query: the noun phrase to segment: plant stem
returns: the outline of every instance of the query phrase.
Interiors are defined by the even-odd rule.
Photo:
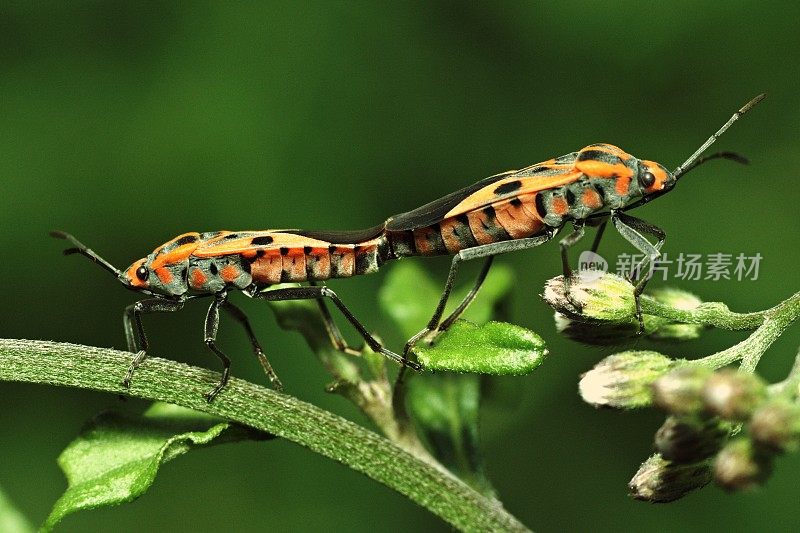
[[[761,315],[761,322],[755,331],[745,340],[727,349],[695,361],[713,368],[718,368],[741,360],[740,369],[746,372],[753,372],[762,356],[769,347],[800,314],[800,291],[776,306],[760,313],[753,313],[749,315]]]
[[[465,531],[528,531],[517,519],[504,510],[500,502],[483,496],[444,470],[422,461],[380,436],[338,416],[292,397],[234,378],[212,404],[206,402],[201,393],[218,381],[218,373],[159,358],[149,358],[138,370],[130,389],[125,389],[120,382],[131,360],[131,354],[111,349],[42,341],[0,339],[0,380],[26,382],[92,389],[170,403],[205,412],[291,440],[327,457],[338,461],[405,495],[455,527]]]
[[[692,324],[700,324],[730,330],[754,329],[763,323],[766,311],[749,313],[737,313],[730,311],[725,304],[718,302],[712,302],[704,303],[693,309],[679,309],[660,302],[647,295],[642,295],[641,300],[643,314],[657,316],[677,322]]]

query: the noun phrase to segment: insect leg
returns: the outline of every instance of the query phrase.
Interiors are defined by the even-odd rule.
[[[248,319],[244,312],[238,307],[226,300],[220,305],[231,316],[242,325],[248,335],[253,351],[267,376],[272,384],[274,389],[280,391],[283,389],[283,385],[266,357],[260,344],[256,337],[254,332]]]
[[[550,240],[555,234],[557,230],[551,230],[546,234],[542,236],[491,243],[459,251],[453,258],[447,280],[442,294],[433,315],[425,328],[413,336],[405,345],[404,352],[406,356],[416,343],[423,337],[437,328],[452,289],[458,269],[459,264],[464,261],[481,258],[486,258],[508,252],[532,248]],[[476,286],[467,296],[456,309],[459,314],[465,310],[476,294],[480,284]],[[456,318],[451,316],[446,321],[448,328]],[[483,268],[488,273],[488,265],[492,263],[488,263]],[[485,271],[480,273],[485,277]]]
[[[346,318],[357,330],[373,351],[378,352],[404,366],[408,366],[416,370],[421,370],[421,366],[383,347],[369,332],[345,305],[334,291],[325,286],[310,286],[306,287],[294,287],[278,289],[253,294],[252,297],[273,301],[277,301],[330,298]]]
[[[621,235],[646,257],[636,266],[633,276],[637,275],[645,265],[654,263],[660,255],[660,249],[664,244],[666,237],[665,232],[656,226],[635,217],[616,211],[611,218],[612,222]],[[631,281],[636,281],[634,295],[636,304],[636,311],[640,327],[640,334],[644,329],[641,307],[640,296],[649,280],[650,276],[646,274],[637,281],[633,278]],[[654,245],[643,236],[641,231],[657,238],[657,243]]]
[[[568,252],[569,248],[575,245],[578,241],[582,239],[585,234],[584,224],[576,222],[574,226],[574,231],[566,237],[560,240],[559,243],[561,252],[562,266],[564,279],[566,284],[568,279],[572,276],[572,271],[569,265]]]
[[[645,256],[635,269],[633,274],[638,277],[644,266],[655,261],[660,255],[660,249],[663,245],[667,236],[664,231],[658,227],[638,218],[620,212],[616,214],[615,226],[621,234],[620,224],[638,233],[633,238],[644,246],[644,248],[639,246],[625,234],[622,235],[639,250],[643,252]],[[646,233],[656,238],[657,242],[654,246],[642,236],[641,233]],[[643,276],[642,280],[646,283],[650,276]]]
[[[208,311],[205,323],[205,343],[208,348],[214,352],[221,361],[223,365],[223,370],[221,379],[214,389],[204,395],[209,404],[218,393],[222,390],[229,380],[230,368],[231,360],[216,346],[216,337],[218,332],[219,322],[219,308],[224,307],[227,300],[227,293],[223,291],[214,295],[214,299],[211,304]]]
[[[185,300],[172,300],[160,298],[153,298],[140,301],[127,307],[123,317],[124,328],[128,350],[135,354],[134,358],[129,367],[125,377],[121,383],[128,389],[135,370],[146,358],[149,345],[142,323],[141,314],[160,312],[172,312],[180,310],[184,306]]]
[[[596,254],[598,248],[608,222],[608,218],[604,218],[599,224],[591,248],[591,253]]]
[[[441,331],[445,331],[455,322],[472,302],[476,296],[487,276],[494,259],[494,256],[487,257],[481,270],[473,286],[468,293],[450,315],[441,322],[437,328]]]
[[[583,222],[576,222],[574,225],[574,231],[566,237],[559,241],[561,255],[564,289],[564,293],[566,298],[576,309],[580,309],[580,305],[572,299],[570,289],[573,274],[569,265],[568,250],[584,237],[585,233],[585,228]]]
[[[325,303],[324,299],[316,299],[325,327],[332,345],[336,349],[347,354],[357,356],[361,355],[361,352],[349,347],[347,343],[333,319],[327,306]],[[316,286],[316,282],[310,280],[309,285]]]

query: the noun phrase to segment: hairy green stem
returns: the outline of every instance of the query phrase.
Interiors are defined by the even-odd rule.
[[[753,333],[745,340],[727,349],[698,360],[697,362],[713,368],[718,368],[741,360],[740,369],[747,372],[753,372],[761,358],[769,347],[800,314],[800,291],[776,306],[766,311],[741,316],[760,315],[760,323]]]
[[[700,324],[730,330],[737,330],[754,329],[763,323],[765,314],[769,311],[747,313],[737,313],[730,311],[725,304],[718,302],[712,302],[704,303],[693,309],[679,309],[662,303],[647,295],[642,295],[641,300],[642,310],[644,314],[662,317],[677,322],[692,324]]]
[[[527,531],[526,527],[504,509],[499,501],[483,496],[444,470],[422,461],[375,433],[333,414],[292,397],[234,378],[213,403],[207,403],[201,394],[218,381],[218,374],[164,359],[150,358],[139,368],[130,389],[125,389],[120,382],[130,362],[131,354],[111,349],[41,341],[0,339],[0,380],[78,387],[166,402],[205,412],[288,439],[344,464],[399,492],[461,530],[468,531]]]

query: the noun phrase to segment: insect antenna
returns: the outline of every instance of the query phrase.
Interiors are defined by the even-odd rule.
[[[51,231],[49,236],[70,241],[75,246],[71,248],[68,248],[63,251],[64,255],[69,255],[77,253],[85,256],[119,278],[121,272],[107,261],[98,255],[92,250],[87,247],[70,234],[60,231]]]
[[[737,154],[730,152],[721,152],[703,157],[700,156],[737,120],[766,97],[766,93],[762,93],[751,100],[731,116],[731,118],[682,164],[672,172],[676,179],[703,163],[711,159],[722,158],[728,159],[742,163],[747,165],[747,160],[743,157]]]

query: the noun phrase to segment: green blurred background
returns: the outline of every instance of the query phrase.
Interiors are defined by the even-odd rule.
[[[80,258],[60,256],[63,244],[46,237],[49,229],[68,229],[121,268],[182,231],[295,227],[351,229],[369,226],[494,173],[535,163],[600,141],[615,143],[635,155],[676,167],[743,102],[765,90],[770,97],[719,141],[717,148],[741,151],[753,160],[750,168],[717,161],[689,175],[673,193],[635,213],[667,230],[666,252],[763,254],[758,281],[677,282],[707,300],[723,300],[736,310],[764,309],[798,289],[797,145],[800,138],[800,41],[798,4],[790,2],[438,3],[135,3],[121,2],[3,2],[0,11],[0,214],[2,236],[0,336],[49,339],[123,348],[122,309],[134,298],[103,271]],[[577,377],[614,349],[586,348],[556,336],[551,311],[538,298],[543,282],[560,271],[556,245],[501,258],[519,273],[512,320],[540,332],[550,345],[552,357],[530,377],[497,379],[484,405],[482,430],[488,471],[508,509],[536,531],[645,529],[689,531],[796,528],[800,456],[782,458],[766,488],[752,495],[728,495],[712,486],[671,505],[652,506],[627,499],[626,483],[650,452],[652,436],[664,416],[654,411],[623,413],[593,410],[577,398]],[[168,529],[173,530],[447,530],[436,518],[381,485],[287,441],[222,446],[193,453],[165,467],[150,493],[129,506],[77,514],[64,521],[63,531]],[[54,460],[87,419],[105,408],[142,408],[101,393],[4,383],[0,397],[0,485],[33,522],[41,522],[66,484]],[[342,399],[322,392],[327,378],[299,336],[280,331],[264,304],[236,299],[249,313],[290,393],[360,422],[364,419]],[[146,319],[155,354],[217,369],[217,362],[202,345],[202,304],[177,314]],[[378,312],[376,293],[384,274],[331,283],[346,302],[396,348],[403,342]],[[220,341],[234,357],[234,376],[266,382],[238,327],[224,323]],[[800,339],[797,326],[785,334],[763,360],[762,374],[775,381],[787,372]],[[710,331],[700,342],[656,347],[674,356],[697,357],[729,346],[744,336]],[[630,248],[612,231],[600,251],[609,258]],[[448,259],[424,262],[443,283]]]

